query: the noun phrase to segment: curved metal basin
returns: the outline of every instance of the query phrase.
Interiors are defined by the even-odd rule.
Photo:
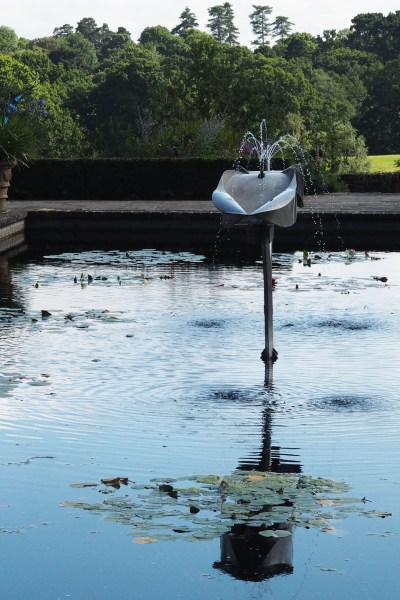
[[[215,191],[211,194],[214,205],[223,213],[223,225],[228,227],[236,224],[245,225],[253,225],[265,223],[271,223],[283,227],[287,227],[293,225],[297,217],[297,204],[302,205],[303,191],[303,185],[300,169],[297,165],[282,171],[267,171],[260,178],[260,171],[245,172],[237,170],[228,170],[224,172]]]

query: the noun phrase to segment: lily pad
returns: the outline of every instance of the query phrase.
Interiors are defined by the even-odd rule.
[[[281,529],[277,529],[279,530],[263,530],[259,532],[259,536],[260,535],[264,537],[279,538],[289,537],[292,535],[290,531]]]
[[[346,483],[296,474],[261,472],[236,470],[230,475],[194,475],[179,479],[171,478],[154,479],[147,484],[134,484],[127,486],[128,478],[117,477],[102,481],[110,493],[103,502],[67,501],[62,505],[102,515],[107,520],[127,525],[133,529],[132,534],[139,539],[146,538],[159,540],[178,539],[189,541],[215,539],[239,524],[246,526],[266,537],[276,538],[289,536],[291,527],[318,528],[322,531],[328,531],[331,523],[345,518],[350,514],[356,512],[365,516],[384,518],[391,514],[380,511],[365,511],[363,500],[344,495],[350,490]],[[87,484],[72,484],[72,487],[88,487],[87,494],[94,493]],[[122,496],[117,494],[120,483],[125,484]]]

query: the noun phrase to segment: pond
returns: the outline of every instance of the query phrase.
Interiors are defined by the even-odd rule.
[[[0,259],[0,342],[2,361],[0,372],[0,596],[6,600],[29,600],[137,598],[240,600],[275,598],[306,600],[349,598],[397,600],[398,596],[400,401],[398,338],[400,329],[399,252],[347,252],[311,254],[311,265],[303,261],[303,253],[274,254],[274,344],[280,356],[271,370],[259,359],[264,341],[262,265],[257,258],[234,262],[213,260],[201,254],[153,249],[124,251],[94,250]],[[272,499],[257,498],[262,485]]]

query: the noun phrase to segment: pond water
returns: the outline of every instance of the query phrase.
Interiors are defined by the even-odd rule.
[[[396,600],[400,593],[398,573],[400,466],[399,289],[400,253],[322,253],[312,256],[311,267],[303,264],[303,253],[274,254],[274,343],[280,358],[267,372],[260,356],[264,340],[262,267],[258,259],[233,263],[212,261],[200,254],[149,249],[124,251],[89,251],[0,260],[0,344],[2,360],[0,371],[0,597],[6,600],[28,600],[139,598],[230,600],[277,598],[306,600],[351,598]],[[197,519],[173,512],[180,499],[164,492],[161,509],[155,496],[163,482],[174,490],[193,476],[214,474],[222,478],[215,488],[216,498],[232,473],[242,473],[251,482],[250,471],[266,471],[303,481],[309,476],[346,483],[348,503],[335,514],[334,493],[321,500],[311,526],[302,521],[271,528],[289,531],[280,552],[260,543],[260,535],[236,535],[240,520],[213,536],[198,534],[218,511],[205,494],[194,491],[190,502],[201,508]],[[102,478],[127,478],[114,485],[101,484]],[[161,520],[165,535],[157,535],[152,522]]]

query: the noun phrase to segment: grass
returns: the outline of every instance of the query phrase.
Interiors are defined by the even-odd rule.
[[[368,157],[371,167],[371,173],[384,172],[392,172],[400,169],[400,167],[396,165],[396,161],[400,161],[400,154],[395,155],[386,155],[370,156]]]

